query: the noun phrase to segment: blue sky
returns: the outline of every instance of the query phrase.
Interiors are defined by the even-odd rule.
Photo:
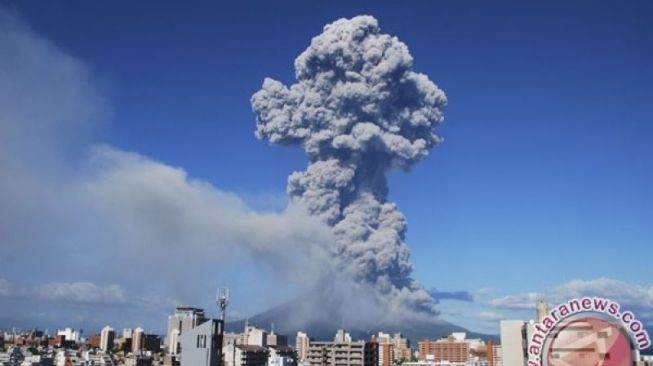
[[[521,316],[530,315],[530,310],[519,312],[517,307],[491,306],[492,300],[531,293],[556,293],[572,280],[596,281],[602,278],[630,287],[651,289],[653,273],[648,252],[653,236],[653,130],[650,107],[653,96],[653,5],[649,2],[556,1],[544,3],[464,1],[360,2],[295,1],[273,2],[109,2],[24,0],[0,2],[17,13],[34,32],[86,66],[110,111],[91,139],[127,151],[132,151],[185,170],[189,175],[235,194],[256,209],[283,211],[286,182],[289,173],[306,168],[306,157],[301,149],[273,147],[254,138],[255,119],[248,101],[267,75],[289,84],[294,81],[293,61],[327,22],[366,13],[376,17],[383,31],[395,35],[410,47],[416,70],[426,74],[447,94],[449,102],[439,133],[446,141],[409,172],[393,172],[390,176],[390,199],[397,203],[408,219],[408,242],[415,267],[414,277],[426,287],[446,291],[468,291],[476,295],[476,304],[443,301],[443,311],[450,320],[489,332],[495,325],[450,312],[454,308],[469,308],[469,312]],[[226,283],[247,286],[262,274],[256,270],[242,276],[225,271]],[[243,302],[239,305],[244,316],[263,309],[269,304]],[[633,297],[633,305],[652,311],[653,301]],[[0,274],[12,282],[20,281],[16,269],[6,268]],[[46,280],[79,281],[85,278],[58,278],[50,273]]]

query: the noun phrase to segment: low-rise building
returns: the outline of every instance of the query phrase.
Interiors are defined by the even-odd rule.
[[[286,346],[277,346],[273,347],[268,347],[269,352],[267,366],[297,366],[297,356],[296,352],[293,348]]]

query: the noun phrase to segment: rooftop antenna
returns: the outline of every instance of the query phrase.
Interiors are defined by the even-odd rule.
[[[271,322],[271,334],[274,334],[274,322]]]
[[[224,324],[226,316],[226,309],[229,302],[229,289],[225,287],[223,287],[218,289],[217,299],[216,301],[218,306],[220,310],[220,317],[223,323]]]
[[[216,302],[219,308],[220,312],[220,320],[221,324],[219,324],[219,336],[218,340],[222,343],[224,336],[225,325],[226,317],[226,309],[229,302],[229,289],[226,287],[218,288]],[[222,345],[216,348],[218,349],[217,355],[219,360],[224,363],[223,356]],[[215,338],[211,342],[215,345]],[[235,348],[234,353],[235,355]]]

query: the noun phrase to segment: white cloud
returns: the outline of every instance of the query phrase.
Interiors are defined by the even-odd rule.
[[[489,301],[489,305],[499,308],[516,309],[534,309],[535,302],[541,299],[553,304],[558,304],[573,298],[588,296],[599,296],[609,298],[619,302],[623,305],[641,308],[647,308],[653,310],[653,286],[629,283],[622,281],[604,277],[586,280],[575,279],[553,288],[540,292],[536,292],[511,295],[493,299]]]
[[[562,285],[554,290],[554,298],[559,302],[564,301],[565,298],[588,296],[601,296],[620,301],[624,305],[640,306],[653,309],[653,286],[629,283],[613,279],[603,277],[591,280],[573,280]]]
[[[492,299],[489,303],[491,306],[499,308],[516,309],[533,309],[537,300],[543,299],[543,295],[540,293],[533,292],[531,293],[527,293],[515,295],[508,295],[500,298]]]
[[[573,298],[588,296],[598,296],[612,299],[620,303],[623,308],[634,312],[638,318],[648,327],[653,327],[653,286],[622,281],[605,277],[586,280],[575,279],[547,289],[539,289],[535,291],[505,295],[500,297],[494,295],[498,290],[494,288],[488,288],[472,291],[474,302],[470,303],[456,303],[453,308],[448,304],[443,302],[440,306],[443,315],[450,321],[476,331],[496,334],[499,330],[499,321],[509,319],[532,319],[535,315],[536,302],[541,299],[554,306]]]
[[[535,305],[537,300],[543,300],[553,306],[563,303],[573,298],[590,297],[594,296],[608,298],[618,302],[622,309],[631,311],[648,327],[653,327],[653,286],[627,282],[605,277],[586,280],[575,279],[554,287],[537,292],[514,294],[487,300],[480,300],[479,305],[486,307],[488,312],[493,312],[497,309],[506,314],[503,319],[513,318],[517,319],[523,318],[527,311],[532,318],[535,314]]]
[[[501,320],[505,318],[505,315],[500,313],[488,311],[482,311],[477,314],[476,317],[481,320],[486,321],[497,321]]]

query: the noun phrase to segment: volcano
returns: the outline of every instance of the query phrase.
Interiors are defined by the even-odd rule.
[[[383,332],[392,334],[400,333],[411,341],[411,345],[416,345],[420,341],[426,338],[433,340],[446,336],[454,332],[466,332],[469,338],[477,338],[497,340],[498,336],[471,332],[466,329],[436,317],[426,321],[403,321],[395,323],[381,322],[365,328],[354,328],[348,327],[337,319],[330,321],[319,320],[306,322],[302,324],[297,324],[293,303],[285,303],[248,318],[226,323],[226,331],[240,332],[245,328],[245,322],[268,330],[274,324],[275,333],[287,335],[290,343],[294,344],[296,332],[301,331],[307,333],[311,339],[320,340],[332,340],[337,330],[343,328],[350,333],[353,340],[369,340],[371,336]]]

